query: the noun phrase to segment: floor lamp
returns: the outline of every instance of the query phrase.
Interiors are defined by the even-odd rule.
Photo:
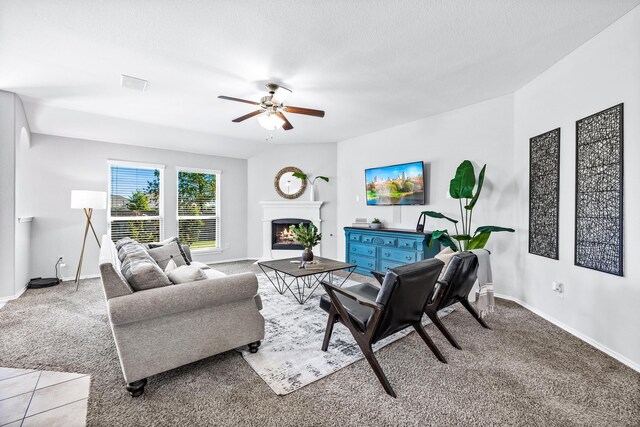
[[[71,209],[83,209],[86,219],[82,248],[80,256],[75,280],[76,284],[76,291],[78,290],[79,282],[88,232],[90,227],[94,236],[99,247],[100,247],[100,243],[92,223],[91,220],[94,209],[106,209],[106,192],[100,191],[92,191],[72,190],[71,195]]]

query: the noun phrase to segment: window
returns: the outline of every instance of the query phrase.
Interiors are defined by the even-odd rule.
[[[161,240],[162,220],[162,207],[163,187],[162,180],[163,168],[159,166],[109,162],[109,204],[108,217],[111,238],[114,242],[124,237],[130,237],[142,243]]]
[[[215,171],[183,169],[178,171],[178,236],[181,242],[190,245],[192,249],[216,249],[220,248],[219,229],[219,191],[220,173]]]

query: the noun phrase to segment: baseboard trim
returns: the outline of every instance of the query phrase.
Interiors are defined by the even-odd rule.
[[[7,302],[18,298],[26,291],[27,287],[26,284],[20,291],[12,296],[5,297],[1,297],[0,300],[0,304],[6,303]]]
[[[495,293],[495,297],[515,302],[526,309],[548,321],[592,346],[634,370],[640,373],[640,365],[615,351],[596,341],[582,333],[552,317],[538,309],[516,298],[507,295]]]
[[[235,258],[233,259],[218,260],[216,261],[208,262],[205,264],[210,265],[219,264],[232,262],[247,261],[252,259],[250,258]]]
[[[98,278],[101,276],[98,274],[89,274],[87,275],[82,275],[80,276],[80,280],[87,279],[91,279]],[[62,282],[69,281],[75,281],[75,276],[71,277],[62,277],[61,280]]]

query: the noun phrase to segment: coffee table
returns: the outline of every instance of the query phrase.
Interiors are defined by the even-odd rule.
[[[318,264],[306,266],[308,268],[300,268],[300,257],[277,260],[258,262],[258,265],[279,293],[284,294],[288,289],[300,304],[304,304],[311,296],[321,282],[327,280],[333,284],[334,272],[341,270],[346,270],[349,274],[336,286],[342,286],[350,276],[356,268],[356,264],[350,264],[326,258],[316,256],[313,261],[318,261]],[[273,271],[275,280],[266,272]]]

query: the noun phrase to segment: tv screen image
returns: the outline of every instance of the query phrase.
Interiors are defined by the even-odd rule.
[[[425,191],[424,170],[423,161],[368,169],[365,170],[367,205],[421,205],[425,203]]]

